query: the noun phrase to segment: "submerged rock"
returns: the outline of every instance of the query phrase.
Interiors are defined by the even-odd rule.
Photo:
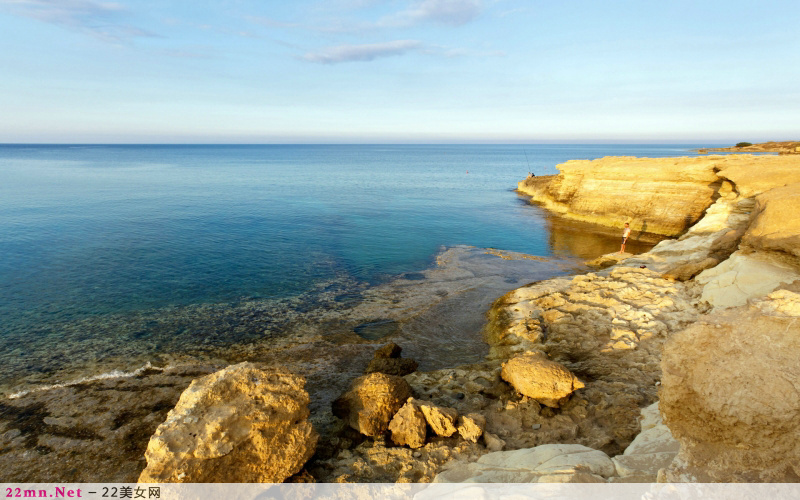
[[[301,469],[314,452],[318,436],[308,421],[308,395],[304,389],[305,379],[288,373],[274,370],[261,370],[251,363],[241,363],[193,381],[150,440],[145,455],[148,465],[139,478],[139,482],[184,482],[191,483],[214,482],[281,482]]]
[[[351,385],[351,389],[334,401],[332,407],[334,415],[344,420],[350,427],[367,436],[376,437],[387,431],[391,419],[411,395],[411,389],[407,382],[401,377],[379,373],[373,373],[355,379]]]
[[[500,375],[519,392],[524,395],[530,397],[547,406],[557,408],[562,400],[576,390],[586,386],[565,367],[558,363],[548,360],[542,353],[533,353],[515,357],[504,364]]]
[[[660,404],[666,423],[681,445],[680,454],[667,470],[665,477],[668,481],[735,482],[757,482],[764,481],[795,482],[800,476],[800,397],[797,388],[800,372],[797,360],[800,351],[800,294],[785,290],[779,290],[748,305],[704,316],[699,321],[673,337],[665,346],[662,363],[663,374]]]
[[[364,373],[373,373],[378,372],[390,375],[402,376],[415,372],[419,364],[411,359],[404,359],[400,357],[402,348],[394,343],[390,343],[376,350],[374,358],[370,361]]]

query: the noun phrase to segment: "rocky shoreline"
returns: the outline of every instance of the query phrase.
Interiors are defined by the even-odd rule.
[[[800,406],[796,357],[800,347],[800,221],[795,214],[800,192],[800,157],[739,155],[664,159],[614,158],[563,163],[560,175],[525,179],[517,188],[535,202],[567,218],[618,227],[630,221],[635,236],[673,235],[642,255],[609,255],[590,263],[595,272],[538,281],[515,288],[490,304],[483,338],[489,350],[474,361],[443,369],[426,368],[427,343],[412,347],[411,332],[398,332],[380,339],[401,345],[376,350],[382,343],[316,337],[246,357],[252,361],[217,372],[219,364],[145,370],[135,376],[67,387],[42,399],[34,394],[3,402],[0,442],[6,481],[70,480],[142,481],[509,482],[800,481]],[[459,315],[459,301],[433,309],[409,293],[400,303],[428,323]],[[467,290],[474,276],[454,266],[425,292]],[[393,303],[365,302],[375,317],[386,318]],[[280,446],[268,444],[289,436],[296,436]],[[119,408],[135,394],[136,405]]]

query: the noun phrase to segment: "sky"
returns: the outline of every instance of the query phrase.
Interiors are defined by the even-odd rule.
[[[718,143],[800,139],[800,13],[797,1],[435,0],[216,0],[0,0],[0,143],[370,143],[667,142]]]

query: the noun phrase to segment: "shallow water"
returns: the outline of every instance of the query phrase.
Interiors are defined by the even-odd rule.
[[[659,156],[692,155],[687,146],[556,145],[508,146],[0,146],[0,359],[0,385],[24,379],[46,381],[69,367],[100,370],[145,358],[165,362],[186,352],[209,352],[236,344],[256,343],[308,330],[323,311],[342,311],[360,304],[364,291],[402,274],[409,281],[418,281],[443,246],[466,245],[501,248],[541,256],[586,256],[617,244],[615,235],[587,237],[591,231],[557,223],[512,191],[529,169],[538,175],[555,173],[555,165],[569,159],[620,155]]]

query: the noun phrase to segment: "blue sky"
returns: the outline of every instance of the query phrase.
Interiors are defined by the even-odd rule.
[[[347,0],[303,1],[0,0],[0,142],[282,143],[287,142],[677,142],[720,142],[800,139],[800,12],[796,1],[689,1]]]

